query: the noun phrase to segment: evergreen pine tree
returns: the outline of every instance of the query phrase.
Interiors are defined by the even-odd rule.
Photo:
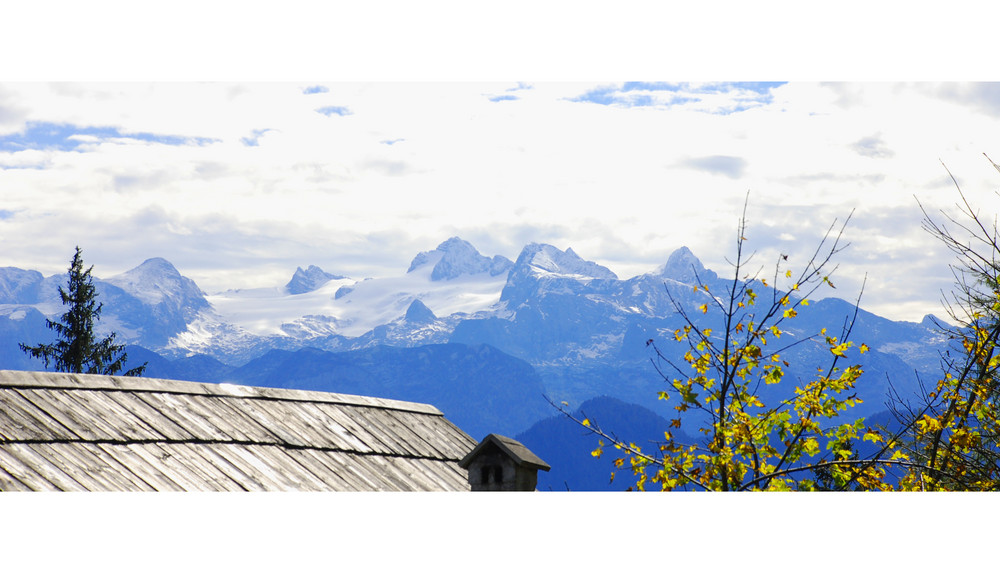
[[[68,274],[68,292],[60,286],[58,290],[63,304],[69,306],[69,310],[60,317],[61,323],[46,319],[47,327],[55,331],[59,339],[55,343],[29,346],[22,343],[18,346],[31,357],[43,359],[47,370],[53,361],[56,371],[75,373],[114,375],[121,371],[127,360],[123,345],[115,345],[115,333],[99,341],[95,340],[93,328],[95,322],[99,320],[103,304],[96,301],[97,293],[90,276],[93,266],[84,271],[80,248],[77,246]],[[141,376],[148,363],[124,372],[123,376]]]

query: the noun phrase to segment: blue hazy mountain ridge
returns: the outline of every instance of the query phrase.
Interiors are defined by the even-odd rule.
[[[325,391],[430,403],[437,407],[453,422],[478,440],[490,432],[513,434],[529,427],[552,410],[544,399],[542,381],[529,364],[485,345],[442,344],[408,348],[383,346],[337,353],[308,348],[292,352],[275,350],[233,371],[227,380],[250,385]]]
[[[381,346],[344,352],[332,352],[309,348],[295,351],[273,350],[241,367],[228,366],[210,357],[200,355],[171,360],[138,346],[127,346],[128,366],[148,362],[145,376],[204,382],[224,382],[246,385],[343,393],[434,404],[450,420],[472,436],[481,439],[491,432],[514,434],[531,426],[534,422],[551,414],[552,410],[544,398],[541,380],[529,364],[490,347],[447,344],[408,348]]]
[[[661,411],[656,395],[665,385],[651,365],[648,340],[653,338],[664,353],[679,363],[687,346],[672,341],[672,331],[684,325],[673,304],[678,303],[700,326],[719,329],[721,314],[714,308],[711,295],[692,286],[700,282],[717,294],[730,282],[705,267],[688,248],[678,248],[658,270],[623,280],[607,268],[583,259],[568,247],[565,251],[544,243],[525,245],[515,263],[481,255],[469,243],[453,237],[434,250],[416,255],[410,269],[433,263],[440,282],[473,272],[487,274],[506,267],[506,282],[494,307],[474,314],[437,315],[422,302],[412,302],[402,315],[358,337],[335,335],[307,338],[284,335],[253,335],[224,323],[217,326],[222,334],[206,353],[230,365],[244,365],[275,349],[291,354],[308,347],[336,352],[375,351],[380,346],[417,349],[426,345],[491,346],[491,351],[477,354],[488,361],[502,353],[526,363],[541,382],[542,389],[553,401],[567,401],[573,406],[603,394]],[[191,352],[171,343],[211,307],[199,287],[162,258],[154,258],[123,274],[106,280],[93,279],[105,308],[97,333],[118,332],[118,341],[144,347],[171,359],[176,370],[199,370],[179,364]],[[916,371],[928,376],[936,374],[938,352],[945,342],[930,318],[920,323],[895,322],[861,310],[851,339],[868,344],[872,351],[859,358],[866,371],[857,388],[865,403],[844,413],[845,419],[882,411],[889,380],[903,393],[915,391]],[[44,278],[37,271],[2,268],[0,280],[0,367],[40,368],[40,361],[28,362],[17,348],[18,341],[33,344],[50,340],[41,311],[53,318],[64,310],[55,288],[65,283],[65,273]],[[854,309],[853,304],[829,297],[800,308],[799,316],[784,325],[790,341],[815,334],[825,326],[833,335]],[[829,361],[829,352],[822,343],[804,343],[781,355],[791,363],[783,384],[762,387],[765,398],[778,398],[797,383],[813,379],[817,364]],[[302,384],[323,390],[339,390],[332,374],[326,377],[311,375]],[[522,406],[542,420],[550,411],[530,403]],[[776,293],[759,282],[754,285],[762,301]],[[440,350],[422,354],[427,358],[450,358],[458,354]],[[344,386],[367,395],[368,385],[358,382]],[[460,359],[467,367],[479,367],[474,356]],[[391,386],[391,379],[384,378],[370,387]],[[307,361],[321,358],[307,352],[299,356]],[[538,399],[536,394],[523,394],[524,403]],[[704,302],[710,309],[706,315],[696,310]],[[291,372],[283,377],[289,384],[297,382]],[[494,378],[495,390],[508,388]],[[474,413],[476,406],[472,400],[464,405]],[[205,371],[217,370],[204,360]],[[439,374],[425,367],[427,375]]]
[[[514,437],[551,466],[550,472],[539,472],[537,489],[545,491],[616,491],[625,489],[635,478],[626,470],[612,482],[610,477],[615,450],[609,446],[609,454],[596,459],[591,453],[598,445],[598,437],[564,415],[557,414],[537,423]],[[658,444],[664,442],[664,432],[670,424],[666,419],[646,408],[611,397],[604,396],[591,399],[581,404],[573,413],[576,418],[591,418],[601,427],[623,441],[637,444],[645,451],[655,451]],[[690,436],[678,429],[672,429],[672,436],[679,442],[693,442]]]

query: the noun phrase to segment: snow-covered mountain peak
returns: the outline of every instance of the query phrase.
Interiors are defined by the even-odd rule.
[[[107,283],[114,285],[149,305],[156,305],[168,298],[181,302],[192,299],[204,301],[204,294],[191,279],[184,277],[170,262],[165,259],[157,257],[146,260],[138,266],[119,275],[103,280]]]
[[[688,284],[697,283],[698,279],[704,281],[717,278],[716,274],[710,270],[706,269],[699,259],[685,245],[672,252],[665,264],[657,272],[660,276]]]
[[[603,279],[618,279],[617,275],[609,269],[593,262],[584,260],[569,247],[565,252],[547,244],[532,243],[525,246],[514,265],[516,270],[531,269],[535,273],[545,273]]]
[[[432,281],[450,280],[463,275],[473,275],[488,272],[490,276],[496,276],[509,270],[513,263],[508,259],[502,256],[487,257],[480,254],[477,249],[468,242],[457,237],[453,237],[440,244],[434,251],[420,253],[413,259],[407,273],[429,264],[433,264],[433,269],[430,276]]]
[[[40,272],[32,270],[26,270],[10,267],[0,268],[0,303],[6,304],[25,303],[33,303],[37,302],[39,287],[44,278]]]
[[[291,279],[285,287],[289,294],[296,295],[314,291],[322,286],[332,280],[337,280],[348,279],[344,276],[341,276],[329,273],[314,265],[310,265],[307,270],[297,267],[296,271]]]

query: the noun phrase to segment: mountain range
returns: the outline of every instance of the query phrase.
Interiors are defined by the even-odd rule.
[[[104,310],[96,331],[102,335],[115,331],[119,342],[129,343],[130,366],[149,360],[148,376],[354,393],[432,403],[477,439],[489,432],[522,435],[555,455],[564,427],[548,417],[561,416],[545,399],[578,407],[588,402],[617,419],[642,418],[642,426],[621,426],[621,433],[648,433],[654,411],[668,412],[656,398],[664,383],[651,364],[650,339],[668,356],[681,359],[685,347],[671,341],[674,330],[683,325],[674,302],[707,326],[721,318],[709,302],[707,314],[696,310],[729,282],[706,267],[685,246],[672,253],[661,267],[628,280],[572,251],[538,243],[525,245],[516,260],[480,254],[473,245],[454,236],[433,250],[416,254],[408,268],[396,276],[360,280],[312,266],[297,269],[283,287],[229,290],[208,295],[164,258],[153,258],[122,274],[94,281]],[[864,403],[843,413],[846,420],[883,412],[889,383],[903,396],[916,394],[919,377],[933,377],[947,341],[931,315],[919,323],[892,321],[860,309],[851,339],[872,349],[858,359],[866,370],[857,388]],[[52,340],[44,319],[56,319],[64,310],[56,291],[67,277],[10,267],[0,269],[0,368],[41,369],[41,362],[28,359],[16,346]],[[825,328],[835,329],[854,311],[854,304],[830,297],[805,305],[785,329],[790,338],[805,337]],[[828,351],[822,344],[802,343],[782,355],[790,363],[785,378],[808,380]],[[570,476],[552,484],[551,489],[600,489],[593,478],[576,481]],[[762,398],[778,398],[795,383],[762,386]],[[774,292],[760,282],[754,286],[763,298]],[[621,406],[639,408],[620,415]]]

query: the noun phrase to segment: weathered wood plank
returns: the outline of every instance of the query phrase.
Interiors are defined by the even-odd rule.
[[[180,474],[189,484],[188,490],[205,491],[238,491],[242,489],[225,474],[199,455],[194,449],[200,446],[182,443],[148,443],[145,448],[161,460],[165,468],[170,470],[169,474]]]
[[[10,454],[20,459],[23,464],[30,466],[32,470],[41,475],[61,490],[70,491],[86,491],[86,487],[77,481],[60,466],[33,450],[29,445],[21,443],[9,443],[4,446]]]
[[[27,426],[25,421],[18,419],[16,415],[10,415],[2,408],[0,408],[0,440],[5,441],[21,441],[29,439],[37,435]]]
[[[224,436],[218,440],[238,442],[249,442],[253,440],[241,429],[239,420],[242,415],[225,406],[222,398],[196,395],[178,395],[177,398],[183,402],[186,410],[212,426],[220,434]]]
[[[345,454],[331,454],[326,457],[339,467],[338,474],[345,475],[349,475],[357,484],[357,491],[387,491],[382,483],[369,472],[357,459],[365,457],[363,455]]]
[[[75,434],[22,395],[15,389],[0,390],[0,407],[11,412],[16,412],[22,417],[31,419],[35,426],[44,427],[51,435],[52,439],[68,439],[75,438]]]
[[[280,439],[257,421],[246,411],[242,401],[231,397],[196,397],[200,399],[212,399],[220,414],[226,415],[228,419],[244,438],[246,442],[267,443],[279,443]]]
[[[107,420],[113,419],[113,423],[109,422],[117,432],[115,440],[127,441],[140,440],[152,440],[160,437],[159,433],[152,429],[136,415],[126,408],[117,403],[113,398],[109,398],[106,393],[97,391],[76,390],[69,395],[97,417]]]
[[[66,443],[60,445],[67,447],[75,453],[92,459],[92,463],[105,479],[109,481],[109,487],[106,491],[152,491],[156,489],[138,475],[119,462],[95,443],[79,442],[81,443]]]
[[[67,391],[61,391],[53,389],[37,389],[25,394],[37,406],[56,419],[74,433],[82,440],[118,440],[120,433],[106,421],[96,416],[89,411],[82,408],[80,402],[70,397]]]
[[[45,440],[53,439],[60,436],[43,422],[22,409],[16,395],[11,395],[9,391],[0,390],[0,421],[3,425],[3,431],[7,440],[18,441]]]
[[[238,478],[233,478],[233,468],[227,461],[206,450],[204,445],[196,444],[184,444],[185,452],[185,457],[201,466],[203,471],[208,472],[210,477],[215,484],[226,491],[245,491],[249,488],[241,484]]]
[[[59,468],[88,491],[104,491],[115,490],[119,488],[118,484],[114,483],[105,476],[104,472],[92,456],[79,455],[75,449],[79,447],[80,443],[33,443],[26,445],[39,455],[44,457]]]
[[[408,439],[420,448],[420,456],[434,458],[446,458],[450,456],[449,449],[437,441],[436,435],[423,424],[423,415],[408,413],[401,414],[397,411],[384,410],[383,415],[387,418],[387,422],[395,426],[405,427],[406,433],[410,435]],[[397,431],[403,433],[401,429]]]
[[[468,491],[470,488],[466,472],[458,473],[450,467],[458,465],[452,462],[420,458],[387,458],[387,461],[400,465],[405,465],[405,469],[415,474],[415,478],[425,486],[421,491]]]
[[[0,464],[0,492],[25,491],[33,491],[33,488],[30,487],[22,482],[18,478],[4,470],[2,464]]]
[[[226,444],[222,445],[216,445],[212,448],[222,456],[244,472],[253,475],[254,479],[269,491],[287,491],[296,489],[296,483],[281,472],[271,467],[268,463],[264,462],[257,456],[259,447],[236,444]]]
[[[159,435],[159,439],[181,441],[195,439],[194,435],[169,417],[163,414],[149,403],[132,393],[115,391],[109,391],[105,394],[113,400],[139,418],[157,434]]]
[[[458,482],[449,474],[443,474],[435,469],[428,469],[436,466],[440,461],[428,459],[423,459],[388,457],[384,460],[395,467],[408,480],[419,486],[418,491],[430,491],[439,490],[452,491],[459,490],[464,481]]]
[[[183,491],[184,488],[150,464],[142,455],[138,454],[134,448],[134,444],[102,444],[97,444],[98,448],[112,457],[131,472],[135,474],[157,491]]]
[[[320,429],[324,430],[330,440],[333,444],[333,448],[346,451],[369,452],[372,450],[360,440],[353,435],[343,426],[335,421],[330,416],[323,413],[322,408],[333,405],[320,405],[310,402],[301,402],[300,405],[305,413],[309,414],[317,422]]]
[[[311,447],[326,448],[338,448],[339,442],[326,426],[325,417],[316,418],[301,402],[282,402],[275,401],[271,403],[280,413],[281,419],[286,427],[305,439]]]
[[[186,406],[189,402],[185,395],[147,392],[135,394],[152,407],[178,424],[182,426],[197,439],[204,440],[222,441],[229,440],[228,436],[205,419],[189,411]]]
[[[334,491],[344,488],[346,484],[322,459],[315,449],[286,449],[282,451],[274,450],[276,457],[286,457],[288,461],[298,465],[307,476],[307,489],[314,491]]]
[[[288,451],[290,454],[306,456],[313,463],[322,468],[322,473],[318,474],[328,485],[330,491],[357,491],[357,485],[354,480],[348,475],[343,474],[338,465],[330,460],[329,455],[334,454],[340,454],[341,452],[317,450],[315,449],[296,449]]]
[[[351,468],[353,461],[358,455],[351,453],[332,451],[311,451],[321,458],[323,463],[330,471],[330,472],[346,482],[350,491],[368,491],[373,490],[373,483],[362,477],[355,468]]]
[[[369,491],[396,491],[396,486],[380,474],[377,470],[373,470],[371,463],[367,460],[374,456],[360,455],[344,455],[339,457],[352,473],[364,482],[366,487],[361,489]]]
[[[388,411],[413,430],[424,441],[429,443],[438,453],[437,457],[443,459],[460,460],[472,450],[477,443],[474,439],[458,429],[443,417],[418,414],[401,411]]]
[[[7,443],[0,446],[0,464],[6,472],[33,491],[60,491],[59,487],[48,479],[44,474],[34,469],[33,465],[27,464],[8,450],[8,447],[16,445]]]
[[[150,471],[156,472],[173,482],[183,491],[212,491],[212,487],[192,472],[190,468],[174,460],[170,451],[162,448],[155,443],[135,443],[127,445],[128,449],[134,452],[137,457],[142,459]]]
[[[417,456],[435,456],[434,451],[416,434],[391,416],[392,411],[381,409],[372,411],[363,417],[371,424],[376,427],[380,434],[385,434],[395,442],[394,450],[399,454]]]
[[[225,445],[203,445],[192,447],[195,451],[225,474],[242,489],[246,491],[267,491],[266,487],[255,479],[253,475],[242,470],[216,451],[216,447]]]
[[[386,453],[394,455],[420,455],[419,451],[411,445],[405,442],[402,437],[395,434],[392,428],[385,425],[378,417],[386,411],[379,409],[364,409],[354,407],[342,410],[360,427],[373,437],[384,444]]]
[[[398,469],[396,465],[388,461],[392,457],[382,456],[367,456],[362,459],[373,474],[380,478],[385,482],[388,489],[396,491],[416,491],[421,489],[421,485],[418,480],[409,477]]]
[[[364,443],[368,450],[377,453],[391,453],[392,449],[385,443],[376,437],[365,427],[360,424],[348,413],[353,407],[343,407],[325,406],[319,408],[335,422],[345,428],[353,435]]]
[[[298,462],[295,457],[289,455],[287,450],[277,446],[255,446],[254,451],[262,461],[267,463],[273,468],[281,472],[295,483],[295,491],[322,491],[327,489],[326,484],[309,469],[309,467]]]
[[[297,446],[307,446],[311,444],[307,438],[297,433],[285,425],[281,410],[274,406],[277,401],[248,400],[242,403],[242,410],[255,421],[277,437],[280,442]]]
[[[409,483],[413,491],[447,490],[451,489],[450,482],[441,478],[436,473],[427,473],[420,470],[418,466],[419,459],[409,458],[389,457],[385,457],[383,461],[399,474],[398,477]]]

